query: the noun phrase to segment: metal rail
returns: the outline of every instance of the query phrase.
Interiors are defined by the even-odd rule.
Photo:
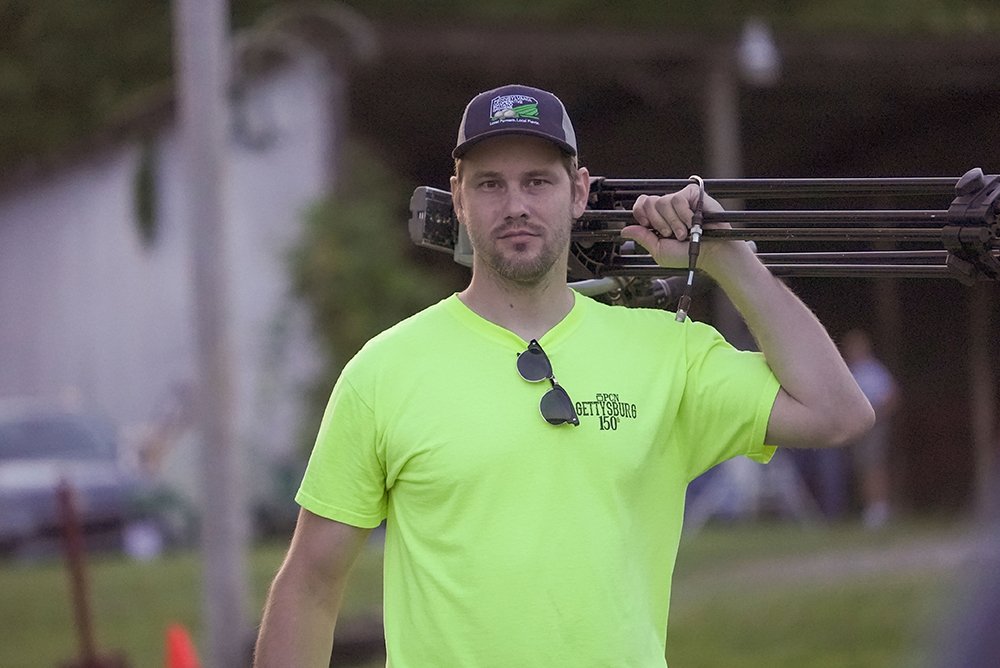
[[[776,276],[952,278],[966,284],[1000,280],[1000,175],[986,175],[977,167],[961,177],[810,179],[703,179],[705,192],[718,199],[762,200],[878,197],[880,205],[892,198],[936,197],[947,207],[939,209],[883,209],[739,210],[703,213],[703,243],[724,239],[742,239],[759,245],[758,257]],[[568,276],[576,281],[613,277],[677,276],[687,270],[662,268],[619,234],[623,227],[634,222],[630,207],[640,195],[673,192],[693,183],[692,179],[591,179],[590,207],[573,225]],[[421,186],[411,197],[410,237],[418,245],[454,253],[456,261],[469,263],[472,251],[453,213],[449,192]]]

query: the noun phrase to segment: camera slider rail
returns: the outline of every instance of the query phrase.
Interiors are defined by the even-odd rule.
[[[705,212],[703,240],[736,239],[754,242],[758,257],[775,276],[848,277],[953,278],[966,285],[1000,280],[1000,175],[986,175],[978,167],[959,177],[788,179],[704,179],[705,192],[717,199],[770,200],[797,200],[827,198],[851,198],[952,197],[947,209],[759,210]],[[588,209],[573,224],[567,273],[571,280],[581,281],[612,277],[660,277],[681,275],[685,270],[660,267],[641,249],[619,237],[622,227],[634,223],[630,207],[640,195],[674,192],[692,183],[692,179],[612,179],[599,177],[591,179]],[[454,214],[450,192],[424,186],[416,188],[411,198],[409,228],[411,240],[419,246],[452,253],[456,262],[470,266],[472,249]],[[712,227],[716,223],[729,223],[729,228]]]

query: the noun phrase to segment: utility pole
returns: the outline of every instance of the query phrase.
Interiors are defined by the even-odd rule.
[[[229,305],[227,226],[227,152],[228,108],[226,95],[231,73],[231,52],[228,34],[229,9],[227,0],[173,0],[175,72],[178,95],[178,115],[187,181],[186,200],[192,259],[198,373],[196,415],[200,435],[203,509],[201,525],[203,620],[206,643],[206,665],[212,668],[234,668],[247,665],[251,639],[246,618],[247,607],[245,549],[247,538],[247,519],[241,475],[242,463],[235,436]]]

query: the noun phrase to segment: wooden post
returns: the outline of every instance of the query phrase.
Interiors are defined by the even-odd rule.
[[[58,510],[62,528],[63,545],[69,577],[75,625],[77,630],[79,646],[79,659],[63,664],[62,668],[127,668],[127,663],[122,656],[98,656],[94,636],[89,596],[89,582],[86,569],[86,550],[82,531],[74,497],[74,490],[68,481],[62,479],[56,489]]]

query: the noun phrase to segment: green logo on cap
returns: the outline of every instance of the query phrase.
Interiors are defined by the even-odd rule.
[[[535,120],[539,117],[538,102],[534,97],[525,95],[515,94],[495,97],[491,102],[490,119],[493,122],[517,119],[528,119]]]
[[[532,104],[526,104],[498,111],[492,116],[492,120],[502,120],[518,118],[530,118],[534,119],[538,117],[538,106],[536,102]]]

